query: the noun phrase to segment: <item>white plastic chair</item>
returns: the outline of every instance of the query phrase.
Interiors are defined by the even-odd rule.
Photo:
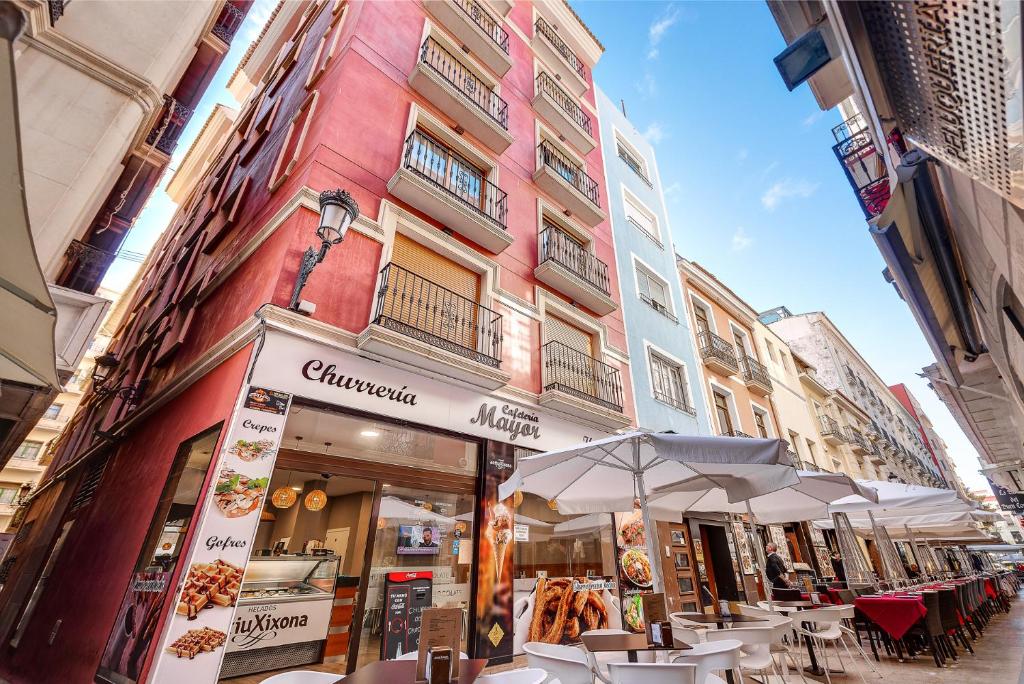
[[[707,633],[708,643],[737,640],[742,643],[740,650],[740,667],[746,671],[750,671],[766,677],[772,673],[782,675],[772,656],[771,647],[777,637],[777,631],[770,626],[762,627],[736,628]]]
[[[724,684],[724,680],[713,673],[715,671],[731,670],[736,674],[736,684],[743,684],[742,670],[740,664],[742,642],[735,640],[724,640],[694,645],[691,649],[682,652],[672,662],[696,665],[695,684]]]
[[[646,664],[632,663],[611,663],[609,669],[611,684],[696,684],[696,666],[691,664],[673,663]]]
[[[609,679],[606,674],[609,663],[623,663],[628,662],[628,653],[624,651],[620,652],[609,652],[593,653],[587,650],[582,642],[579,646],[585,653],[592,670],[603,680]],[[590,630],[582,633],[581,637],[585,635],[627,635],[632,633],[621,629],[605,628]],[[656,663],[656,652],[637,652],[637,663]]]
[[[842,625],[842,620],[847,617],[853,617],[853,606],[831,606],[813,609],[813,621],[801,623],[796,631],[806,638],[812,638],[816,644],[820,644],[820,649],[825,661],[824,665],[827,682],[831,683],[828,648],[826,644],[831,643],[835,645],[837,658],[844,674],[846,670],[839,649],[840,644],[845,650],[853,666],[854,660],[844,636],[844,630],[850,631]],[[855,668],[863,683],[866,684],[866,680],[860,668]],[[870,667],[870,663],[862,649],[854,642],[855,647],[859,649]]]
[[[331,684],[342,681],[346,675],[333,673],[314,671],[307,671],[297,670],[276,674],[266,679],[262,680],[261,684]]]
[[[576,647],[551,644],[540,642],[528,642],[523,647],[527,657],[527,661],[530,668],[538,668],[546,672],[548,676],[545,682],[557,681],[561,684],[593,684],[595,674],[592,670],[586,654],[580,649]]]
[[[799,640],[795,638],[790,638],[793,627],[793,619],[776,612],[747,605],[740,605],[739,610],[742,615],[759,618],[765,621],[763,625],[775,631],[775,638],[770,648],[772,654],[780,656],[784,678],[788,673],[789,663],[791,662],[803,681],[807,681],[803,673],[803,667],[802,652],[799,648]]]
[[[418,658],[418,651],[411,651],[404,654],[394,660],[414,660]],[[460,659],[465,660],[469,659],[468,655],[460,651],[459,655]]]
[[[487,675],[481,675],[475,680],[477,684],[542,684],[548,678],[548,673],[541,669],[537,668],[524,668],[522,669],[513,670]]]

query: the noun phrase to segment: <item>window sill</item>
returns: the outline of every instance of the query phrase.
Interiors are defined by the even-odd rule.
[[[682,406],[674,402],[663,399],[653,394],[652,398],[659,403],[670,407],[676,410],[696,418],[696,409],[693,407]]]

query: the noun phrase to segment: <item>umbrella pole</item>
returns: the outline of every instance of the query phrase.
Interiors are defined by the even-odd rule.
[[[755,520],[750,503],[749,499],[745,502],[748,514],[748,521],[750,528],[760,571],[761,579],[771,610],[774,610],[774,605],[772,587],[768,582],[766,571],[766,558],[764,554],[764,550],[756,533]]]
[[[654,593],[664,593],[664,588],[662,573],[662,566],[657,528],[650,515],[644,483],[643,473],[640,467],[639,442],[634,439],[634,455],[635,467],[634,474],[642,515],[648,552],[648,557],[651,567]]]

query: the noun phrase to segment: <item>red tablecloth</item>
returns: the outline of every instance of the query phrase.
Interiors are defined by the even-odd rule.
[[[844,603],[838,589],[828,588],[828,594],[833,604],[840,605]]]
[[[825,593],[819,593],[819,597],[822,603],[827,604],[832,603],[831,597]],[[801,599],[805,601],[810,601],[811,599],[810,593],[802,592],[801,595]]]
[[[901,639],[914,624],[926,615],[927,611],[921,597],[857,597],[854,603],[855,607],[894,639]]]

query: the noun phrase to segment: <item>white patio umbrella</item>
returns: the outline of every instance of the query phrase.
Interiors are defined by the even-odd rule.
[[[631,432],[520,459],[517,470],[499,488],[499,499],[508,498],[518,489],[555,501],[561,513],[611,513],[632,510],[634,500],[639,500],[655,592],[663,591],[657,530],[652,521],[647,503],[647,496],[657,488],[687,483],[695,487],[727,489],[729,502],[743,501],[797,483],[799,478],[786,453],[786,443],[776,439],[689,436],[675,434]]]
[[[650,497],[649,504],[657,520],[678,521],[680,515],[689,512],[724,512],[737,514],[748,513],[760,524],[772,524],[813,520],[827,516],[829,503],[855,494],[870,501],[877,501],[877,493],[870,487],[860,484],[845,474],[804,471],[798,471],[799,481],[787,487],[741,502],[730,502],[726,491],[722,489],[692,491],[688,484],[676,485],[660,488]]]
[[[927,487],[896,482],[869,480],[857,480],[858,484],[869,487],[877,492],[877,500],[870,500],[858,495],[852,495],[831,503],[828,508],[830,513],[840,512],[855,515],[860,512],[868,512],[877,516],[879,512],[894,509],[915,508],[965,504],[954,490]]]

